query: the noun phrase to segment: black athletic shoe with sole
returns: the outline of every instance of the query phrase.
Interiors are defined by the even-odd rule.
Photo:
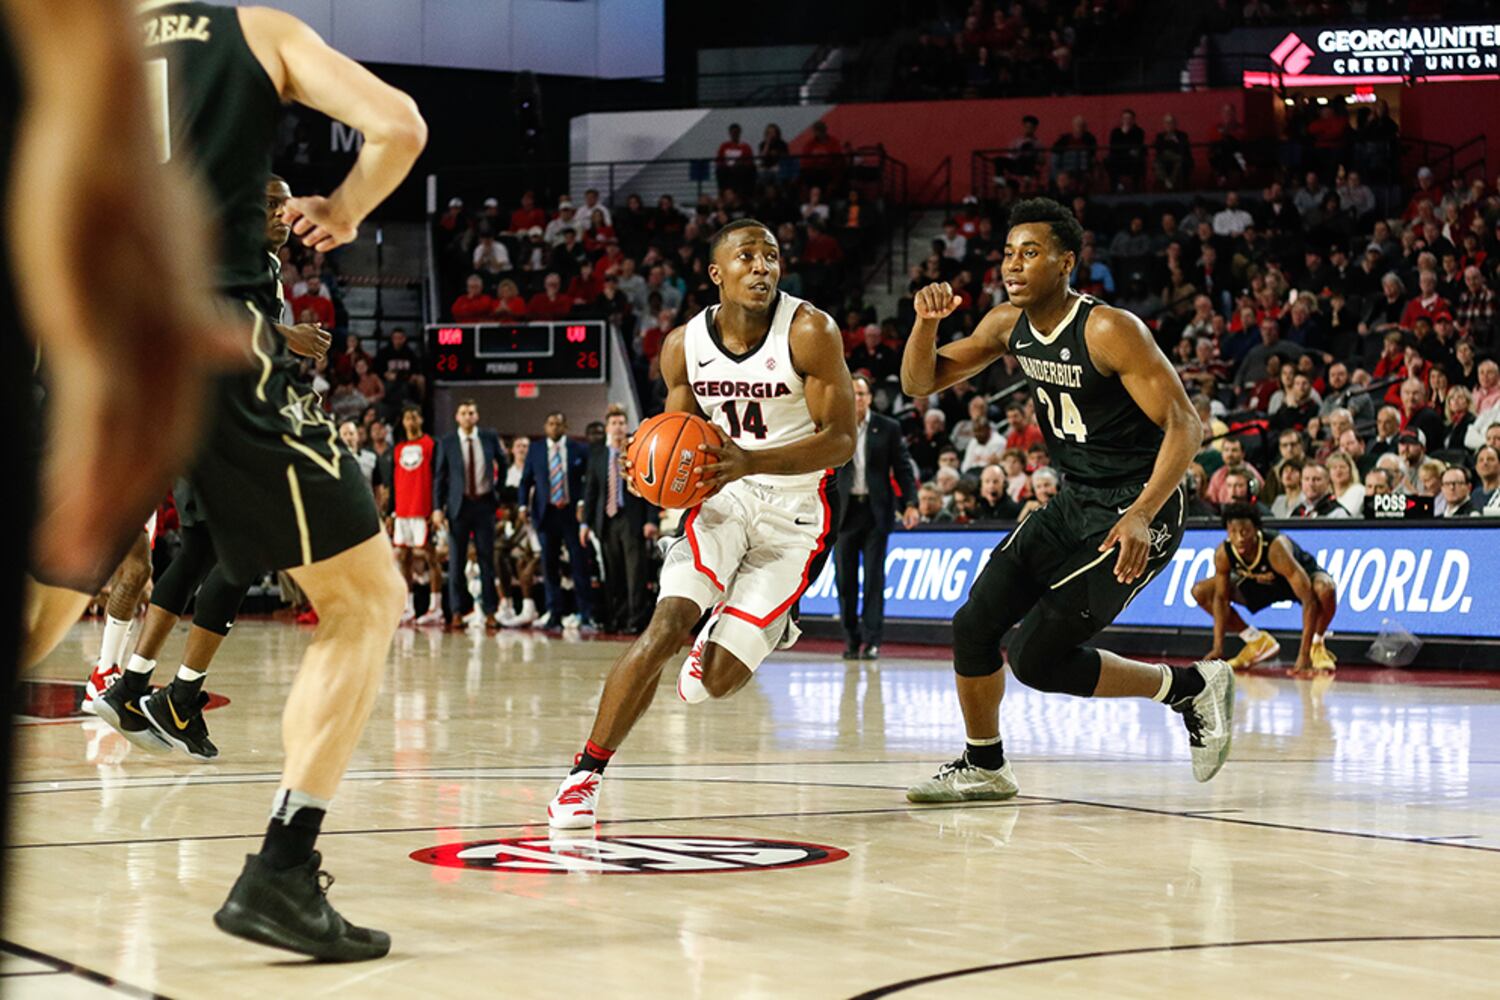
[[[201,692],[193,709],[183,718],[170,696],[170,684],[141,699],[139,705],[155,733],[172,746],[197,760],[206,761],[216,758],[220,752],[210,739],[203,717],[203,709],[208,702],[208,695]]]
[[[306,863],[283,871],[271,867],[258,855],[247,855],[245,867],[222,907],[214,914],[214,924],[227,934],[331,962],[367,961],[385,956],[390,951],[390,938],[385,932],[350,925],[327,901],[326,894],[334,877],[319,870],[321,855],[315,851]]]
[[[121,677],[94,701],[95,713],[98,718],[102,719],[134,745],[148,752],[159,754],[169,753],[173,746],[157,734],[139,706],[139,699],[128,690],[125,678]]]

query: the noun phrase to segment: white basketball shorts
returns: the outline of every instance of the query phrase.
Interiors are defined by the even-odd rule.
[[[394,546],[420,549],[425,548],[427,543],[429,522],[425,518],[415,517],[395,517],[393,521],[393,536],[392,541]]]
[[[708,639],[722,646],[754,671],[781,639],[781,619],[807,587],[811,562],[830,541],[831,511],[824,491],[795,492],[737,480],[688,513],[684,534],[667,551],[660,581],[660,598],[687,598],[704,610],[722,603],[724,608]]]

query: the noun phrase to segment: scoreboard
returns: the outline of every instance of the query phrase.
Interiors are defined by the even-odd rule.
[[[602,320],[565,320],[527,323],[433,324],[426,326],[426,350],[430,378],[437,383],[480,382],[494,384],[527,383],[604,383],[607,378],[607,323]]]

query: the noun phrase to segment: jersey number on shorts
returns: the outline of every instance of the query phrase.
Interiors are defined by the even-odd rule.
[[[1065,392],[1058,392],[1060,404],[1055,404],[1044,388],[1037,386],[1035,390],[1038,397],[1045,405],[1051,430],[1056,438],[1070,437],[1081,443],[1087,441],[1087,430],[1080,412],[1069,394]],[[1059,412],[1061,417],[1061,429],[1058,424]]]
[[[763,440],[767,437],[767,429],[763,418],[761,406],[757,400],[744,404],[743,415],[739,413],[736,402],[732,400],[724,403],[724,408],[732,436],[737,438],[746,432],[758,439]]]
[[[168,64],[166,58],[155,58],[146,61],[145,65],[148,105],[157,144],[159,163],[167,163],[171,157],[171,142],[169,84]]]

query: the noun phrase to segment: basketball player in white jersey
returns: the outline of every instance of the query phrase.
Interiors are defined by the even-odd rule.
[[[711,239],[708,274],[720,290],[720,302],[667,335],[660,365],[669,392],[665,409],[704,415],[727,437],[701,475],[715,492],[688,515],[684,535],[669,549],[661,575],[659,600],[649,626],[613,667],[607,679],[590,738],[547,809],[550,825],[565,829],[593,827],[600,781],[607,762],[653,699],[664,664],[691,637],[690,631],[708,610],[714,609],[679,676],[678,694],[689,702],[725,697],[743,686],[770,651],[796,640],[789,612],[806,587],[814,560],[824,551],[832,524],[826,477],[852,457],[856,426],[852,385],[837,324],[826,313],[777,289],[781,269],[778,243],[767,226],[746,218],[728,224]]]

